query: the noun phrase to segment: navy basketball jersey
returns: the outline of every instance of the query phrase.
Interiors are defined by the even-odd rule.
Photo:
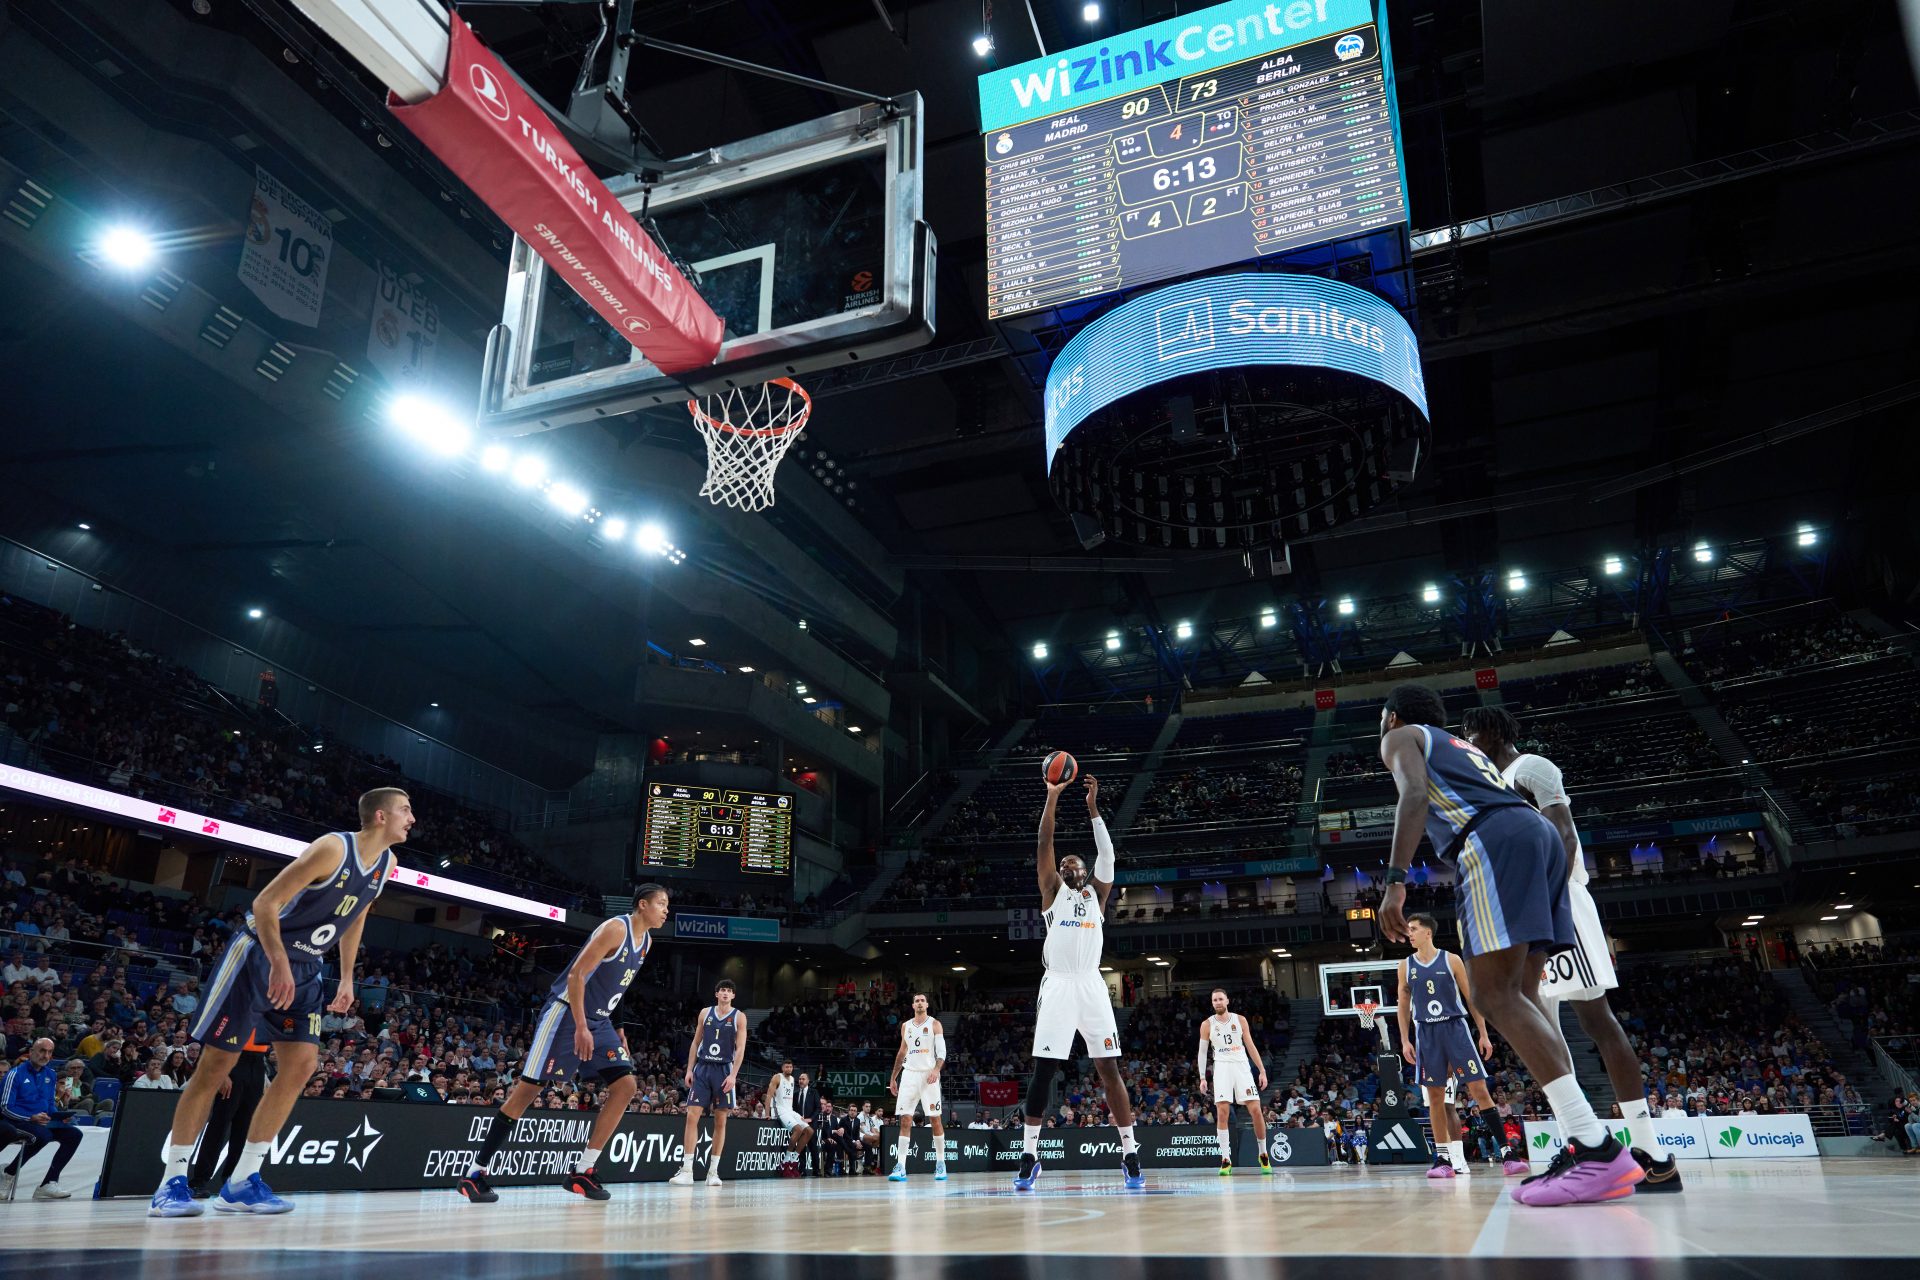
[[[731,1067],[737,1042],[736,1038],[739,1021],[743,1016],[737,1008],[724,1018],[718,1016],[717,1006],[707,1008],[703,1018],[700,1043],[696,1059],[697,1064],[717,1064]]]
[[[591,1020],[608,1020],[624,997],[627,988],[641,969],[650,946],[650,932],[636,943],[630,917],[621,917],[624,940],[610,955],[586,975],[584,984],[585,1016]],[[550,990],[550,999],[567,1001],[568,969],[559,975]]]
[[[1420,1022],[1437,1022],[1468,1016],[1448,960],[1448,953],[1441,949],[1430,964],[1423,965],[1416,954],[1408,957],[1408,980],[1411,1012]]]
[[[317,965],[332,951],[341,932],[371,905],[383,886],[394,856],[390,850],[381,856],[370,871],[362,869],[359,861],[356,832],[333,833],[343,842],[344,853],[338,868],[326,879],[299,891],[278,914],[279,931],[290,962]],[[250,909],[245,923],[249,932],[257,934],[255,916]]]
[[[1536,813],[1525,799],[1507,785],[1498,767],[1483,753],[1463,739],[1448,734],[1444,729],[1417,725],[1426,742],[1428,816],[1426,826],[1436,854],[1444,854],[1457,834],[1483,812],[1506,807]]]

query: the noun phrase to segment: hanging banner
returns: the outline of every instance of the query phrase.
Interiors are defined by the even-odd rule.
[[[558,131],[553,122],[457,14],[449,18],[451,42],[445,82],[435,95],[411,107],[391,97],[388,109],[458,177],[611,326],[665,374],[682,373],[711,363],[719,351],[723,322]]]
[[[264,170],[256,167],[256,186],[248,214],[237,278],[277,317],[309,326],[317,325],[325,292],[327,269],[334,248],[331,221]]]
[[[439,330],[438,309],[419,289],[382,262],[372,308],[366,354],[373,369],[397,390],[407,390],[426,385],[433,368]]]

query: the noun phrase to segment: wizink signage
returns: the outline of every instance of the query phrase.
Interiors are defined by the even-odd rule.
[[[1127,33],[982,75],[978,82],[983,132],[1006,127],[1051,112],[1059,112],[1274,52],[1374,21],[1369,0],[1289,0],[1283,3],[1239,0],[1159,22]]]
[[[1092,414],[1122,398],[1171,379],[1208,370],[1266,365],[1335,369],[1366,378],[1397,391],[1425,417],[1428,409],[1417,338],[1403,317],[1387,302],[1354,286],[1313,276],[1269,272],[1205,277],[1138,296],[1089,322],[1062,350],[1048,372],[1045,445],[1049,466],[1069,434]]]
[[[779,942],[779,922],[774,920],[681,912],[674,916],[675,936],[682,939],[747,942]]]

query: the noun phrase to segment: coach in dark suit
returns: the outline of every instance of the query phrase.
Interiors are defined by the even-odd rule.
[[[818,1134],[820,1127],[819,1119],[822,1100],[819,1090],[811,1084],[809,1074],[798,1073],[792,1110]],[[816,1139],[802,1154],[802,1170],[804,1176],[820,1176],[824,1158],[824,1143]]]
[[[855,1171],[859,1152],[859,1137],[858,1124],[851,1114],[843,1109],[836,1113],[830,1100],[822,1102],[823,1140],[828,1150],[828,1172],[832,1174],[835,1161],[849,1175]]]

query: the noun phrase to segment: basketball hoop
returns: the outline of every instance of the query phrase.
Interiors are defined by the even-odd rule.
[[[707,481],[698,492],[715,505],[728,505],[746,511],[761,511],[775,504],[774,473],[781,459],[803,430],[811,413],[810,395],[790,378],[783,377],[755,386],[731,388],[689,400],[686,404],[706,444],[709,468]]]
[[[1371,1030],[1375,1027],[1377,1004],[1371,1000],[1358,1003],[1355,1007],[1360,1026],[1364,1030]]]

